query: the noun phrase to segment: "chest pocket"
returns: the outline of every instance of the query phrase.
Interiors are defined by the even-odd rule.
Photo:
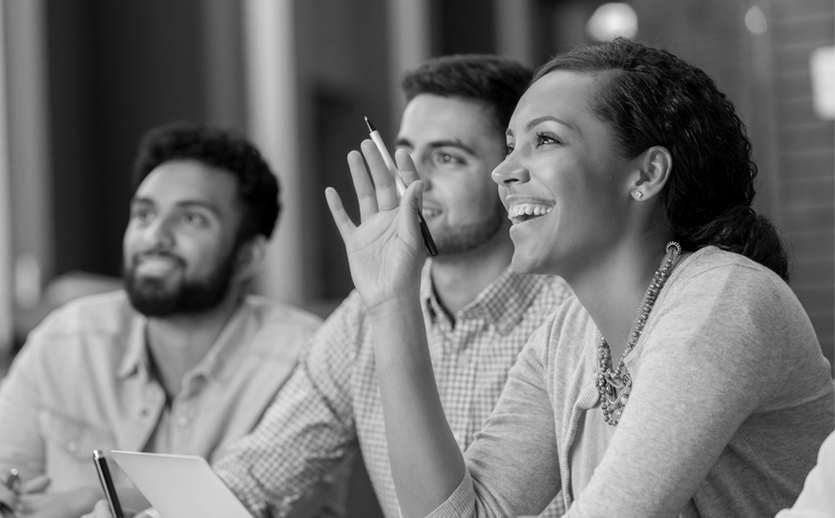
[[[92,460],[93,449],[99,449],[108,454],[111,449],[115,448],[115,437],[111,431],[94,425],[52,409],[44,409],[39,414],[38,418],[41,434],[45,441],[45,469],[52,479],[51,490],[68,489],[84,485],[97,484],[97,475]]]
[[[91,462],[93,449],[98,449],[108,452],[115,447],[115,440],[113,435],[109,430],[92,425],[84,421],[50,409],[44,409],[39,416],[39,423],[42,434],[51,447],[86,462]]]

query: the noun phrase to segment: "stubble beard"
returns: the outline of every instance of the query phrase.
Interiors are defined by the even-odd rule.
[[[499,202],[490,216],[485,220],[472,224],[453,227],[445,225],[441,231],[436,232],[437,237],[433,236],[440,255],[445,256],[468,252],[478,248],[492,239],[500,231],[507,216],[503,207]]]

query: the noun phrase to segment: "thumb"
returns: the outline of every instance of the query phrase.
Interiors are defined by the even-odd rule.
[[[422,200],[422,195],[425,185],[422,180],[416,180],[408,186],[401,199],[400,211],[407,211],[414,216],[409,219],[412,220],[417,220],[417,215],[421,211]]]
[[[422,243],[421,231],[419,225],[419,215],[421,208],[420,198],[425,184],[419,180],[410,184],[401,198],[399,210],[399,226],[398,233],[409,241],[414,248],[418,249],[422,248],[421,241]]]

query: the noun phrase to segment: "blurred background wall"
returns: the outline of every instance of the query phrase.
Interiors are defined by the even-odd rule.
[[[832,0],[638,0],[612,7],[598,0],[3,0],[0,4],[0,356],[7,356],[49,309],[78,293],[118,287],[121,246],[131,192],[130,170],[138,140],[149,127],[178,119],[193,119],[235,128],[247,133],[263,150],[281,178],[284,211],[271,247],[269,267],[258,284],[258,291],[326,314],[352,287],[343,248],[327,208],[322,191],[329,185],[346,194],[352,191],[344,156],[366,136],[362,115],[371,117],[389,143],[394,139],[404,102],[397,87],[400,73],[432,55],[489,51],[513,56],[530,65],[541,65],[551,54],[606,36],[608,29],[636,30],[638,40],[661,45],[705,69],[734,101],[749,128],[760,168],[758,206],[780,226],[795,258],[792,287],[810,315],[825,354],[832,362],[835,344],[835,85],[835,6]],[[375,516],[374,502],[361,499],[352,503],[356,516]]]
[[[110,288],[121,267],[121,243],[131,191],[130,170],[138,139],[149,127],[178,119],[193,119],[244,130],[262,148],[280,176],[284,208],[268,268],[257,287],[261,292],[326,313],[352,288],[341,243],[321,193],[328,184],[347,194],[351,189],[344,156],[365,136],[362,115],[371,116],[389,142],[394,138],[403,104],[397,82],[402,71],[433,55],[469,52],[493,52],[511,55],[531,65],[541,65],[551,54],[606,36],[606,27],[637,31],[636,38],[668,48],[708,71],[737,105],[750,130],[760,171],[758,205],[783,231],[795,258],[792,286],[812,319],[825,354],[832,360],[835,341],[835,173],[833,118],[833,1],[827,0],[634,0],[628,4],[604,4],[595,0],[330,0],[3,0],[0,12],[0,262],[0,351],[9,351],[46,312],[67,295],[60,281],[81,279],[81,291]]]
[[[597,0],[59,0],[2,0],[0,148],[0,350],[9,350],[55,301],[55,283],[81,272],[83,289],[105,289],[121,268],[121,243],[131,191],[130,170],[138,139],[148,127],[178,119],[194,119],[244,130],[261,147],[280,176],[284,211],[272,247],[270,264],[258,287],[263,293],[326,312],[352,288],[344,252],[321,193],[328,184],[347,194],[351,189],[344,156],[366,135],[362,115],[372,117],[386,139],[393,141],[403,103],[397,84],[402,71],[433,55],[468,52],[493,52],[511,55],[535,67],[552,54],[606,35],[606,28],[637,29],[637,39],[661,45],[704,68],[733,99],[750,130],[760,171],[758,207],[777,221],[794,253],[794,289],[811,317],[825,353],[832,360],[835,341],[835,170],[832,102],[833,36],[833,0],[634,0],[628,4],[605,4]],[[815,87],[828,76],[829,87]]]

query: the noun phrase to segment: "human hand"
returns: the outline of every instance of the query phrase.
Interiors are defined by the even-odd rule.
[[[423,188],[410,155],[404,150],[398,150],[395,156],[398,167],[408,187],[400,200],[394,181],[376,145],[370,140],[364,140],[361,145],[362,155],[355,150],[348,154],[348,161],[360,209],[360,225],[355,225],[345,211],[339,196],[333,188],[326,189],[326,196],[330,210],[346,247],[352,277],[368,311],[372,312],[389,302],[417,296],[419,292],[420,271],[427,256],[418,224],[419,199]],[[367,160],[371,175],[371,179],[361,157]]]
[[[45,475],[39,475],[29,480],[19,484],[16,490],[8,487],[4,484],[0,484],[0,515],[13,516],[19,515],[21,504],[22,495],[28,494],[41,493],[48,487],[51,481],[49,477]]]
[[[82,514],[91,510],[101,494],[98,488],[90,487],[58,492],[44,492],[45,486],[36,491],[29,487],[21,487],[27,491],[19,496],[15,513],[18,518],[77,518]]]
[[[18,497],[17,493],[8,488],[4,485],[0,483],[0,517],[13,516],[14,512],[13,511],[17,505]]]
[[[19,472],[16,468],[9,469],[7,478],[0,488],[0,516],[14,516],[14,511],[13,510],[17,504],[17,497],[21,484]]]

